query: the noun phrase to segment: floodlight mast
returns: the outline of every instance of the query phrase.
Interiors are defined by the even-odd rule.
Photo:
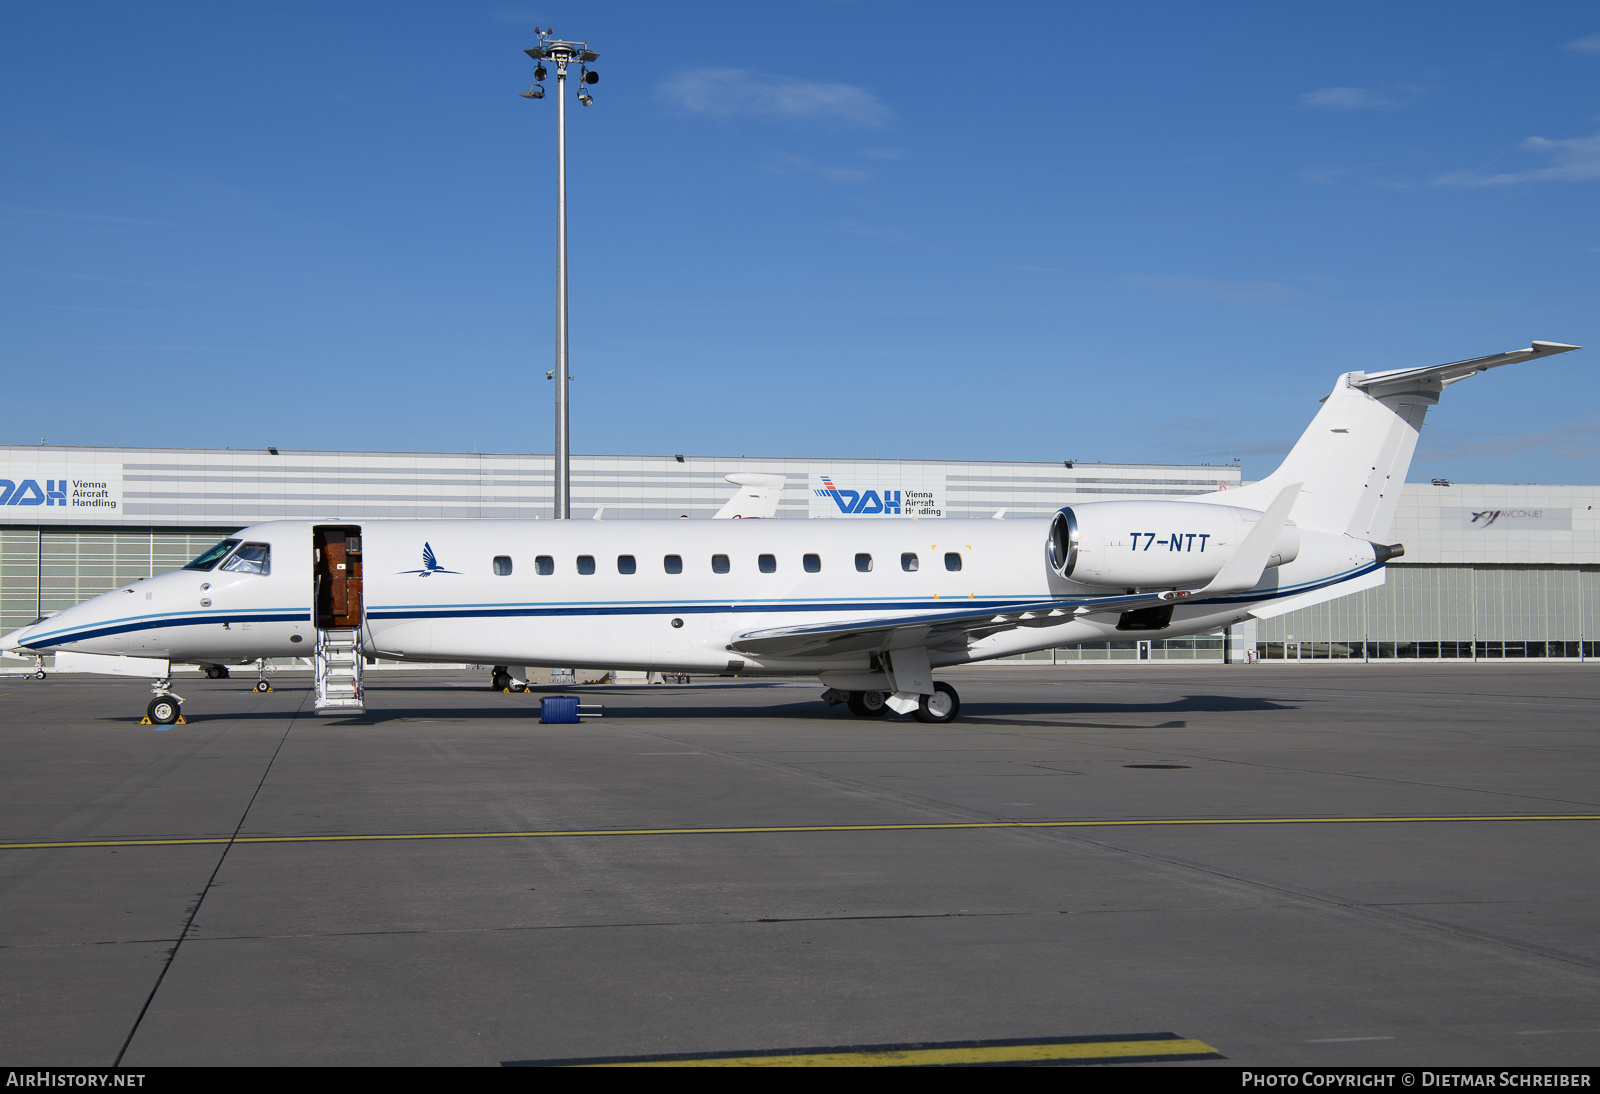
[[[552,39],[551,32],[541,32],[539,45],[524,51],[537,63],[535,85],[521,94],[524,98],[537,99],[544,96],[545,60],[553,61],[557,71],[558,113],[558,284],[556,338],[556,366],[553,371],[556,382],[553,515],[555,519],[571,519],[569,402],[569,366],[566,151],[565,140],[565,83],[568,65],[575,61],[580,64],[579,97],[585,106],[591,105],[592,98],[585,85],[597,82],[599,74],[587,69],[587,64],[597,59],[599,54],[587,49],[587,43]]]

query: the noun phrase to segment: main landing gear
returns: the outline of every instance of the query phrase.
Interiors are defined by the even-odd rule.
[[[921,696],[918,707],[913,713],[914,717],[921,722],[933,724],[943,724],[953,721],[960,712],[960,701],[956,690],[949,684],[937,681],[934,685],[934,694]]]
[[[846,706],[852,714],[859,717],[882,717],[887,714],[889,709],[886,702],[888,694],[881,691],[857,691],[849,693]]]
[[[204,668],[205,675],[211,679],[228,679],[230,675],[228,668],[220,664],[206,664]]]
[[[943,724],[951,722],[958,716],[961,704],[958,693],[950,684],[936,681],[933,694],[920,696],[917,707],[910,713],[919,721],[931,724]],[[885,716],[890,710],[888,703],[889,693],[881,691],[856,691],[848,693],[845,701],[850,712],[858,717],[877,718]],[[837,702],[839,693],[835,692],[830,702]]]
[[[497,692],[524,692],[527,688],[527,683],[513,678],[507,666],[493,666],[491,678],[491,690]]]

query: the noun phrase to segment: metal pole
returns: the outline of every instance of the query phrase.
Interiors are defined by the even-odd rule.
[[[554,519],[570,519],[570,444],[569,429],[567,217],[565,126],[565,84],[567,60],[563,57],[557,59],[558,107],[558,307],[557,324],[554,476],[555,480]]]

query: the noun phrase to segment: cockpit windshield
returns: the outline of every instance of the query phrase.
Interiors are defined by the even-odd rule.
[[[210,571],[241,542],[236,539],[225,539],[203,553],[183,568],[187,570]]]
[[[270,575],[270,548],[269,544],[247,543],[242,546],[222,565],[221,570],[266,575]]]

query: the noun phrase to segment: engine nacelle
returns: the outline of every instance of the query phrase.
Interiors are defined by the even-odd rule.
[[[1048,563],[1057,576],[1082,585],[1122,589],[1161,589],[1204,585],[1214,578],[1261,516],[1260,512],[1222,505],[1177,501],[1119,501],[1087,503],[1061,509],[1052,523],[1047,546]],[[1294,561],[1300,550],[1300,533],[1291,522],[1279,535],[1267,564],[1267,569]]]

